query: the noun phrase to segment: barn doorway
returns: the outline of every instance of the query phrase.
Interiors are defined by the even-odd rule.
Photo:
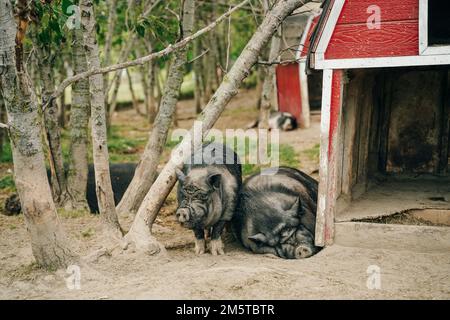
[[[437,68],[394,68],[375,70],[351,70],[348,74],[348,83],[344,90],[344,99],[340,135],[342,141],[338,167],[337,203],[336,218],[337,222],[348,221],[359,221],[363,219],[387,216],[401,212],[425,209],[443,210],[450,216],[450,167],[449,148],[450,73],[448,66]]]

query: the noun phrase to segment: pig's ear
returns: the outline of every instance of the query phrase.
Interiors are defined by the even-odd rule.
[[[208,177],[208,182],[213,188],[218,189],[220,188],[221,181],[221,177],[222,178],[220,174],[213,174],[209,176]]]
[[[262,233],[259,233],[248,237],[248,239],[253,241],[257,243],[266,243],[267,241],[267,240],[266,236]]]
[[[285,210],[288,210],[292,212],[298,213],[301,208],[301,202],[299,197],[296,197],[295,201],[291,204],[288,204]]]
[[[176,175],[178,180],[182,183],[185,181],[186,177],[185,175],[180,169],[176,168]]]

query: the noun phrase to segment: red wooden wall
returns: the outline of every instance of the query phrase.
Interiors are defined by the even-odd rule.
[[[419,7],[419,0],[346,0],[329,45],[325,54],[325,59],[340,59],[381,57],[398,56],[414,56],[419,54],[419,29],[418,25]],[[368,13],[367,9],[374,5],[378,6],[381,10],[381,25],[380,29],[369,29],[367,25],[367,20],[373,13]]]
[[[277,66],[276,71],[277,90],[279,111],[291,113],[297,120],[300,119],[301,113],[301,95],[300,86],[299,71],[299,67],[297,63],[289,63],[291,64],[281,65]]]

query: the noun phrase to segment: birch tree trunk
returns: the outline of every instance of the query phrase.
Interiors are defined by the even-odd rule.
[[[107,142],[107,136],[105,106],[103,82],[103,78],[101,74],[97,74],[89,77],[91,113],[91,128],[93,151],[93,158],[95,171],[96,191],[100,214],[108,226],[119,235],[121,231],[120,225],[116,213],[109,167],[109,156]],[[86,56],[88,69],[100,68],[100,62],[98,45],[96,37],[96,26],[93,3],[93,0],[81,0],[80,5],[82,20],[82,26],[84,33],[84,47],[86,51]]]
[[[156,100],[155,96],[156,80],[156,75],[155,77],[156,70],[155,61],[151,61],[144,66],[143,67],[142,73],[143,82],[145,83],[146,113],[149,123],[153,123],[155,119],[156,115]],[[144,42],[147,52],[153,52],[152,46],[150,40],[146,39],[145,38]]]
[[[167,137],[168,133],[176,108],[184,75],[185,65],[187,61],[187,52],[188,48],[184,47],[175,53],[173,60],[170,66],[159,110],[154,123],[151,135],[143,154],[137,167],[133,178],[117,208],[120,214],[131,212],[136,212],[156,177],[156,171]],[[182,16],[182,26],[180,32],[180,39],[192,35],[195,9],[195,0],[184,0]]]
[[[61,144],[61,136],[59,124],[58,107],[56,100],[52,99],[48,105],[44,112],[44,119],[46,139],[49,146],[49,158],[51,173],[51,186],[55,202],[59,204],[63,203],[67,195],[67,186],[62,153]],[[54,82],[54,76],[52,68],[53,62],[50,44],[44,44],[37,47],[38,57],[42,89],[42,102],[44,106],[55,89]]]
[[[201,112],[202,108],[202,104],[204,95],[203,89],[202,76],[203,71],[202,70],[202,59],[198,59],[194,61],[193,66],[195,82],[194,95],[196,112],[197,114]],[[202,51],[200,39],[196,39],[195,41],[194,39],[194,56],[198,57],[202,54],[201,50]]]
[[[6,114],[3,97],[1,91],[1,86],[0,89],[0,123],[6,123]],[[2,154],[3,153],[4,145],[6,138],[6,131],[4,128],[0,128],[0,154]]]
[[[271,65],[266,68],[264,80],[262,87],[261,98],[260,112],[259,123],[259,128],[264,129],[269,129],[269,120],[272,104],[272,98],[274,91],[274,83],[276,67],[275,65]],[[277,31],[272,38],[271,44],[270,46],[269,61],[275,61],[279,55],[280,45],[280,36]]]
[[[0,60],[2,64],[0,75],[0,81],[2,85],[2,93],[4,98],[10,126],[10,133],[14,164],[15,183],[20,197],[28,232],[30,233],[32,250],[34,257],[39,265],[46,268],[55,268],[67,266],[76,258],[70,249],[64,232],[58,218],[47,177],[41,141],[40,121],[38,111],[38,103],[31,86],[31,82],[24,69],[22,52],[21,48],[16,48],[16,39],[17,27],[13,17],[13,6],[9,0],[0,0]],[[17,35],[17,47],[21,47],[23,38]],[[23,21],[18,21],[24,25],[27,24]]]
[[[142,113],[139,106],[139,102],[136,96],[133,86],[133,82],[129,69],[126,69],[126,73],[128,82],[129,90],[132,98],[132,102],[133,108],[136,112],[138,115],[142,115]]]
[[[72,97],[70,121],[70,154],[69,169],[67,177],[69,198],[65,202],[64,207],[68,210],[88,210],[89,208],[86,199],[88,172],[88,132],[90,109],[89,79],[82,79],[72,85]],[[83,31],[80,29],[75,29],[73,33],[72,45],[72,57],[74,73],[80,73],[87,70],[87,61],[84,46]]]
[[[117,4],[118,0],[108,0],[107,3],[109,8],[108,13],[107,31],[105,39],[104,51],[103,60],[103,65],[106,66],[110,65],[111,61],[112,45],[114,32],[117,20]],[[108,79],[109,74],[104,74],[105,104],[106,106],[108,101],[108,94],[107,89],[109,86],[109,77]]]
[[[186,156],[191,154],[192,150],[201,147],[202,139],[216,122],[227,104],[237,93],[242,82],[249,74],[252,67],[256,62],[261,51],[267,44],[283,20],[297,8],[309,0],[280,0],[265,17],[262,23],[244,49],[240,56],[227,74],[216,92],[198,118],[201,122],[201,133],[193,127],[174,152],[145,197],[137,213],[129,232],[125,237],[129,245],[133,245],[138,249],[150,254],[158,253],[162,247],[151,234],[151,228],[164,201],[176,182],[175,170]]]

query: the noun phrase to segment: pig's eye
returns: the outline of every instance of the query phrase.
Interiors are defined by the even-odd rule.
[[[208,194],[204,193],[200,193],[199,195],[198,193],[198,198],[203,201],[209,200],[207,199],[209,198]]]
[[[294,233],[295,229],[290,227],[285,227],[287,228],[283,228],[280,233],[280,239],[282,243],[286,242],[292,235]]]

